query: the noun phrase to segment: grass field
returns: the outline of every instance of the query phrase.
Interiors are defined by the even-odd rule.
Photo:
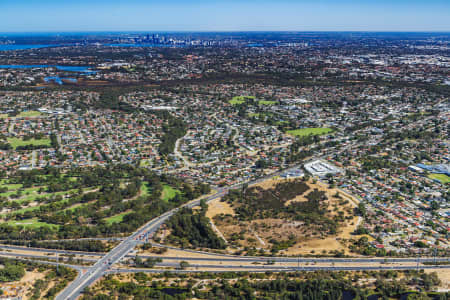
[[[127,215],[131,213],[132,212],[124,212],[119,214],[103,219],[105,220],[107,224],[118,223],[122,222],[123,218]]]
[[[144,183],[141,184],[141,196],[147,196],[149,193],[149,189],[148,184],[144,182]]]
[[[18,221],[16,220],[11,220],[7,222],[8,225],[15,226],[23,226],[27,228],[38,228],[40,227],[53,228],[55,229],[59,227],[59,225],[51,224],[43,222],[39,222],[37,219],[33,218],[34,219],[27,219]]]
[[[9,189],[7,190],[16,190],[22,187],[22,184],[14,184],[8,183],[10,182],[6,179],[2,179],[0,182],[0,187],[5,187]]]
[[[8,138],[8,144],[9,142],[14,149],[15,149],[19,146],[34,145],[45,145],[50,146],[51,142],[50,143],[50,139],[44,138],[46,139],[35,140],[37,139],[32,139],[25,141],[21,139],[17,138]]]
[[[37,192],[40,188],[41,187],[35,187],[31,188],[28,188],[21,190],[20,198],[18,199],[12,198],[11,201],[15,201],[16,202],[21,203],[25,201],[32,201],[36,199],[36,198],[40,196]],[[11,197],[9,196],[14,195],[18,192],[19,188],[20,187],[10,189],[6,192],[0,193],[0,196],[5,197]]]
[[[272,114],[267,112],[263,112],[259,113],[249,113],[248,116],[251,117],[259,118],[263,118],[267,116],[272,116]]]
[[[142,167],[146,167],[150,166],[150,164],[149,160],[145,159],[140,161],[140,166]]]
[[[176,189],[175,189],[168,185],[165,185],[164,184],[162,193],[161,198],[164,201],[168,201],[172,199],[176,196],[176,194],[180,193],[180,191]]]
[[[22,112],[15,117],[36,117],[41,115],[41,113],[37,111],[26,111]]]
[[[232,105],[237,105],[242,104],[246,102],[246,99],[254,99],[257,97],[251,96],[235,96],[228,102]]]
[[[304,128],[300,129],[286,131],[288,132],[286,133],[294,136],[300,136],[317,135],[321,135],[329,133],[333,131],[331,128]]]
[[[257,103],[259,103],[259,105],[266,105],[268,106],[277,104],[277,102],[275,101],[261,100]]]
[[[444,174],[440,174],[434,173],[427,176],[431,179],[434,179],[440,181],[442,184],[446,184],[450,183],[450,177]]]

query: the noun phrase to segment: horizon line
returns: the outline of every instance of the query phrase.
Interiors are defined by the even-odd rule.
[[[344,33],[354,33],[352,32],[361,33],[449,33],[450,35],[450,30],[400,30],[402,31],[394,30],[326,30],[146,30],[87,30],[79,31],[75,30],[73,31],[69,30],[61,31],[8,31],[0,32],[0,34],[22,34],[53,33],[124,33],[158,32],[173,33],[262,33],[266,32],[275,33]]]

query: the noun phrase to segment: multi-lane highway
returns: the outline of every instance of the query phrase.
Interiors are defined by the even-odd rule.
[[[89,268],[87,272],[81,274],[59,294],[54,298],[57,300],[73,300],[77,298],[85,288],[91,285],[105,274],[111,272],[111,266],[117,263],[131,252],[140,242],[143,237],[147,237],[151,235],[169,218],[181,208],[175,208],[152,220],[140,228],[134,233],[123,241],[109,252],[105,254],[98,254],[101,256],[93,266]],[[257,262],[262,263],[270,261],[275,262],[313,262],[320,259],[276,258],[261,258],[257,257],[253,258],[232,256],[224,256],[220,257],[203,258],[200,260],[207,260],[211,262],[210,266],[219,269],[223,268],[222,262],[226,261]],[[215,194],[202,198],[207,202],[221,197],[230,189],[243,187],[243,183],[217,190]],[[274,173],[256,180],[248,182],[249,185],[259,183],[269,178],[299,167],[294,166],[289,169]],[[50,250],[46,249],[42,252],[66,254],[75,254],[74,252],[62,250]],[[182,206],[191,208],[200,205],[201,199],[197,199]],[[272,267],[267,266],[266,271],[267,269],[276,270],[292,270],[292,268]],[[14,246],[0,246],[0,248],[14,250]],[[79,252],[75,253],[94,256],[95,253]],[[338,262],[333,259],[327,258],[322,262]],[[189,258],[188,252],[186,256],[181,259],[185,260],[195,259]],[[367,262],[381,262],[367,258]],[[162,266],[166,265],[171,267],[170,263],[161,263]],[[418,259],[409,259],[416,263]],[[247,269],[247,267],[241,266],[237,267]],[[345,260],[339,260],[339,262],[345,262]],[[257,269],[257,268],[249,266],[249,268]],[[354,263],[359,261],[351,260]],[[219,264],[214,262],[220,261]],[[310,269],[315,267],[309,267]]]
[[[143,236],[147,236],[152,234],[170,217],[180,209],[176,208],[152,220],[143,226],[113,249],[101,258],[91,267],[89,271],[74,281],[55,298],[57,300],[63,300],[76,299],[84,289],[98,279],[103,276],[104,272],[110,268],[110,266],[120,261],[125,256],[134,249],[139,242],[139,238]],[[220,189],[214,194],[203,198],[206,202],[208,202],[223,196],[229,189],[242,187],[243,183]],[[279,175],[282,172],[280,171],[253,181],[247,184],[255,184],[263,181],[270,177]],[[191,208],[199,205],[201,200],[197,199],[182,206]],[[295,166],[289,169],[297,168],[299,166]]]
[[[139,255],[142,259],[160,257],[165,260],[205,261],[212,262],[226,262],[230,263],[234,262],[251,263],[314,263],[318,262],[323,263],[379,263],[383,264],[394,263],[404,263],[445,262],[450,262],[450,257],[420,257],[416,258],[412,257],[400,258],[376,258],[366,257],[344,258],[335,258],[331,257],[317,258],[312,257],[308,258],[302,257],[269,257],[247,256],[240,256],[223,254],[211,253],[165,246],[168,248],[177,250],[185,255],[173,256],[164,255],[160,256],[150,255]],[[12,252],[0,251],[0,256],[21,257],[27,258],[28,257],[38,259],[55,259],[47,254],[71,255],[75,255],[77,259],[88,261],[97,261],[98,257],[102,257],[106,255],[105,253],[85,252],[80,251],[60,250],[53,249],[31,248],[19,246],[0,245],[0,249],[9,250]],[[125,258],[134,258],[136,255],[126,255]],[[12,251],[22,251],[18,253]],[[191,254],[198,254],[194,256]]]

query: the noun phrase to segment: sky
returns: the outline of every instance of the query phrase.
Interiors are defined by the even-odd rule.
[[[450,0],[279,0],[160,0],[18,0],[0,0],[0,32],[18,32],[131,31],[443,31],[450,32]]]

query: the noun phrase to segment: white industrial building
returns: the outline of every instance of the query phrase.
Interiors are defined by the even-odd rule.
[[[322,177],[328,174],[332,174],[341,173],[341,169],[337,167],[332,165],[329,163],[322,160],[316,160],[305,164],[304,167],[308,172],[315,176]]]

